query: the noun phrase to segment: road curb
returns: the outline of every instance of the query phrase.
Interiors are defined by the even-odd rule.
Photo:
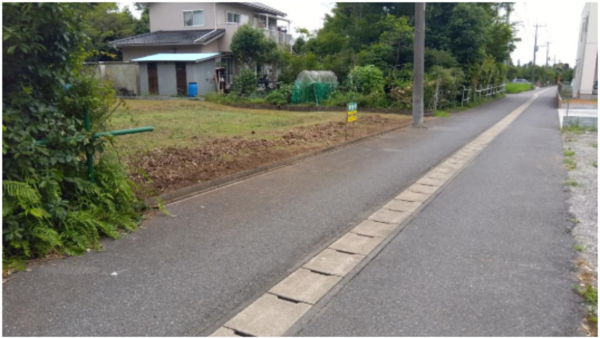
[[[399,126],[337,145],[328,147],[323,149],[296,156],[273,163],[263,166],[223,177],[210,181],[193,185],[189,187],[181,189],[168,193],[163,194],[156,197],[152,197],[145,199],[145,203],[151,206],[157,206],[159,201],[165,204],[170,204],[204,193],[218,189],[222,187],[236,183],[252,177],[279,169],[291,165],[295,164],[307,159],[338,150],[342,148],[360,143],[370,139],[384,135],[410,126],[412,122],[408,122]]]

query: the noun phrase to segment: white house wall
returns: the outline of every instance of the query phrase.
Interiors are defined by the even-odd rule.
[[[587,3],[582,12],[579,35],[577,36],[578,40],[577,62],[575,76],[572,82],[574,94],[583,99],[587,99],[592,98],[594,81],[597,80],[597,58],[598,38],[597,3]],[[585,21],[586,17],[588,18],[587,31],[585,31]]]

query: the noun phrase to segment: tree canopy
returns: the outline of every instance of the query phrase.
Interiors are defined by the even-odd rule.
[[[410,3],[337,3],[330,15],[326,15],[324,25],[313,38],[302,37],[302,41],[293,48],[294,55],[305,55],[312,52],[326,69],[331,69],[341,78],[346,78],[352,68],[357,65],[373,65],[388,73],[412,66],[413,48],[414,4]],[[504,3],[428,3],[426,9],[426,70],[435,65],[447,68],[460,67],[470,79],[482,72],[474,70],[484,67],[490,56],[496,64],[508,61],[518,39],[515,35],[515,28],[506,23],[505,14],[512,9],[512,4]]]

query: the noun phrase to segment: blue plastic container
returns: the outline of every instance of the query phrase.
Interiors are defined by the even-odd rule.
[[[188,96],[191,97],[196,97],[198,94],[198,86],[196,82],[190,82],[188,86]]]

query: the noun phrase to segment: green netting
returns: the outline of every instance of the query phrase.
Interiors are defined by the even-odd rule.
[[[296,82],[295,80],[292,96],[292,104],[305,103],[314,103],[318,105],[322,102],[327,99],[330,94],[337,88],[337,76],[331,71],[302,71],[297,77]]]

